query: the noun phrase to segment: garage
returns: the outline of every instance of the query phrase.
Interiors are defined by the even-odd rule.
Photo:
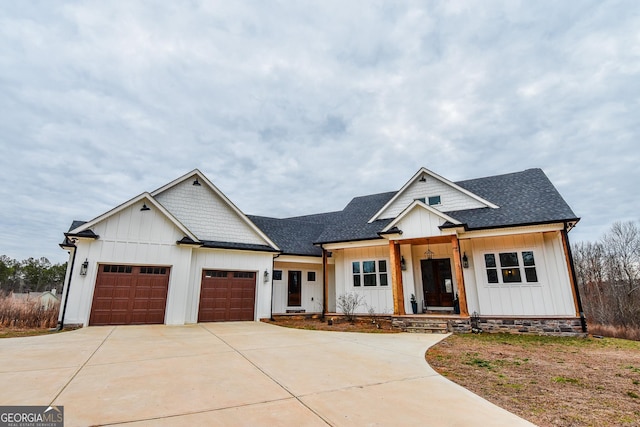
[[[256,279],[255,272],[208,270],[204,270],[202,278],[198,316],[198,322],[239,321],[252,321],[255,317],[255,301]]]
[[[139,324],[163,324],[165,319],[165,312],[170,268],[153,266],[107,265],[99,265],[90,317],[88,325],[116,325]]]

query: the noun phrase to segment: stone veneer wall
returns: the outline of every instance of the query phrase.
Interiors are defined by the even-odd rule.
[[[483,332],[492,333],[512,333],[531,334],[561,336],[582,336],[586,335],[582,330],[581,320],[577,318],[551,318],[547,319],[497,318],[488,318],[480,317],[478,325]]]
[[[526,334],[539,335],[566,336],[587,336],[582,331],[580,318],[558,318],[536,319],[479,317],[476,330],[470,318],[452,318],[422,317],[393,317],[393,327],[410,332],[440,332],[469,333],[473,332],[492,333]],[[438,331],[436,325],[442,328]]]

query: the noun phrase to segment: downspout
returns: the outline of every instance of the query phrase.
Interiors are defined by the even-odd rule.
[[[579,290],[573,257],[572,255],[571,246],[569,241],[567,228],[567,224],[565,221],[564,226],[562,231],[566,244],[566,249],[568,253],[570,273],[572,277],[572,280],[576,296],[578,308],[580,316],[581,325],[583,333],[587,333],[587,326]]]
[[[270,312],[270,321],[276,321],[273,317],[273,310],[274,290],[273,278],[275,266],[275,259],[279,257],[281,253],[279,253],[272,257],[272,268],[271,273],[272,271],[271,278],[271,291]]]
[[[70,267],[69,274],[66,291],[64,298],[64,302],[62,314],[61,319],[58,323],[57,331],[61,331],[64,327],[64,322],[66,311],[71,283],[73,275],[73,271],[77,252],[77,247],[73,247],[73,254]]]
[[[327,310],[327,294],[328,296],[327,287],[327,281],[328,283],[326,266],[327,262],[327,252],[321,245],[322,251],[322,263],[323,285],[323,295],[322,314],[321,319],[324,321]]]

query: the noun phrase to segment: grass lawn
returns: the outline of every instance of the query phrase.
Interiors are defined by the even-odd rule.
[[[617,339],[571,338],[521,335],[486,334],[475,335],[468,334],[451,336],[429,350],[426,356],[428,363],[442,375],[500,406],[540,426],[640,426],[640,342]]]
[[[48,328],[8,328],[0,327],[0,338],[6,338],[21,337],[42,335],[54,333],[58,333],[60,331],[53,330],[53,331]]]

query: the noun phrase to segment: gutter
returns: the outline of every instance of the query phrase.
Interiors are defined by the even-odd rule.
[[[579,288],[576,275],[574,262],[572,254],[571,247],[568,236],[568,225],[565,221],[564,226],[562,231],[563,237],[566,242],[566,249],[568,253],[570,272],[576,296],[579,314],[580,314],[581,327],[583,333],[587,333],[587,326],[583,308],[580,295]]]
[[[77,252],[77,247],[74,245],[72,249],[73,253],[71,264],[69,272],[69,277],[68,279],[66,292],[64,298],[64,302],[61,319],[59,320],[57,330],[59,331],[64,328],[64,322],[67,306],[70,288],[73,275],[73,271]]]

